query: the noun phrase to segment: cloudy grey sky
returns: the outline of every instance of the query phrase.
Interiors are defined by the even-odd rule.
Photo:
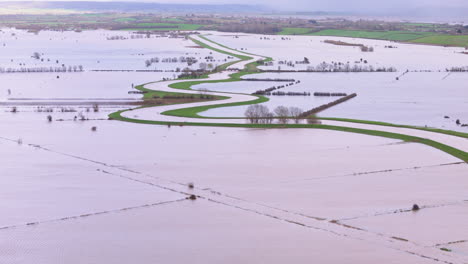
[[[443,10],[468,10],[468,0],[106,0],[108,1],[131,2],[140,2],[173,3],[197,4],[201,3],[206,4],[221,4],[225,3],[234,4],[256,4],[282,10],[307,11],[336,11],[359,12],[366,13],[371,12],[376,13],[399,12],[401,11],[414,12],[418,10],[429,10],[436,13]],[[9,1],[15,0],[0,0],[0,2]],[[55,0],[58,1],[73,1],[71,0]],[[93,0],[96,1],[107,1],[105,0]]]
[[[366,8],[364,9],[373,8],[406,8],[443,7],[468,7],[468,0],[233,0],[173,0],[169,1],[152,1],[152,2],[183,3],[211,3],[215,4],[220,2],[229,3],[259,4],[267,6],[271,6],[279,8],[292,8],[296,9],[301,8],[324,9],[332,9],[336,10],[341,9],[347,9],[351,8],[355,9]]]

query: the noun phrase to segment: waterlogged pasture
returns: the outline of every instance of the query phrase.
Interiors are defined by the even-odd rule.
[[[443,71],[447,68],[465,66],[468,64],[468,59],[466,54],[461,54],[465,49],[460,47],[442,47],[438,46],[405,44],[388,41],[365,39],[322,36],[266,36],[246,34],[230,35],[219,33],[213,33],[210,37],[212,40],[238,50],[244,49],[248,52],[271,57],[275,60],[272,66],[262,67],[262,69],[277,70],[279,66],[283,70],[304,70],[309,66],[315,66],[323,62],[338,62],[354,64],[362,59],[368,62],[366,65],[371,65],[375,67],[395,67],[398,71],[403,72],[407,70],[414,71]],[[362,52],[359,47],[334,45],[323,42],[326,40],[332,40],[355,44],[362,44],[374,48],[374,52]],[[309,59],[311,65],[297,64],[293,67],[278,64],[281,61],[302,61],[305,56]],[[395,48],[384,48],[391,46]],[[365,65],[361,63],[357,65]]]
[[[154,35],[147,39],[145,34],[138,38],[131,38],[137,35],[132,32],[99,30],[94,31],[72,32],[41,31],[36,34],[18,30],[2,29],[0,33],[0,65],[5,68],[38,67],[58,67],[64,64],[65,66],[82,65],[86,71],[95,70],[174,70],[178,67],[182,68],[187,67],[186,63],[161,63],[154,64],[150,67],[146,67],[145,61],[154,57],[164,58],[195,57],[201,61],[208,56],[216,56],[217,61],[212,63],[218,65],[223,64],[227,56],[214,54],[208,49],[191,48],[187,46],[195,46],[191,41],[178,38],[158,37]],[[44,61],[32,58],[34,52],[38,52]],[[113,37],[121,37],[126,39],[108,40]],[[190,68],[198,68],[198,63]]]
[[[258,78],[279,78],[300,80],[301,83],[280,90],[286,92],[337,92],[350,94],[357,93],[357,97],[347,102],[321,112],[318,116],[325,117],[337,117],[366,120],[381,121],[399,124],[426,126],[467,132],[468,128],[456,125],[457,118],[468,124],[468,87],[464,84],[468,83],[468,73],[417,73],[408,73],[396,80],[400,73],[265,73],[248,76]],[[270,101],[263,104],[272,109],[279,105],[300,107],[305,110],[311,109],[336,99],[332,97],[300,96],[269,96]],[[257,90],[257,85],[262,89],[283,84],[272,82],[262,83],[252,82],[236,82],[227,84],[205,84],[194,87],[231,92],[245,92],[250,93]],[[226,108],[212,109],[201,114],[205,116],[217,117],[226,116],[236,117],[243,116],[247,106],[239,106]]]
[[[26,119],[19,120],[12,114],[2,114],[0,152],[5,164],[2,168],[2,216],[2,261],[13,263],[26,259],[39,259],[39,263],[80,262],[90,260],[125,263],[130,255],[144,263],[163,259],[181,261],[196,258],[214,264],[222,255],[239,254],[249,263],[266,260],[277,264],[286,259],[294,259],[299,263],[308,263],[311,256],[307,247],[295,245],[298,239],[305,245],[316,245],[323,250],[315,257],[325,263],[335,263],[337,248],[367,264],[382,258],[420,263],[431,263],[422,258],[380,245],[380,239],[359,242],[323,231],[314,230],[280,220],[293,218],[293,212],[323,219],[378,218],[374,215],[410,207],[416,202],[424,206],[458,203],[464,199],[466,166],[452,157],[434,149],[417,144],[401,144],[394,140],[346,133],[304,129],[294,130],[271,130],[148,126],[115,121],[57,122],[49,123],[36,119],[36,113],[21,113]],[[200,198],[195,201],[185,200],[184,192],[197,194],[226,204],[213,203]],[[266,216],[270,207],[285,209],[276,219]],[[236,209],[234,206],[255,206],[255,212]],[[182,243],[187,249],[181,257],[177,253]],[[455,236],[448,235],[439,241],[464,236],[460,232]],[[252,252],[252,240],[261,245],[259,249]],[[227,196],[241,198],[245,203],[233,202]],[[118,248],[133,241],[123,254]],[[195,185],[194,191],[183,185],[191,182]],[[157,186],[167,186],[181,192],[162,189]],[[207,248],[219,248],[214,256]],[[22,138],[22,144],[7,140]],[[99,131],[91,132],[90,126],[97,126]],[[445,217],[455,217],[459,215],[448,212]],[[400,153],[411,153],[411,160]],[[270,253],[258,256],[258,250]],[[411,237],[396,230],[395,234]],[[194,245],[186,240],[198,240]],[[344,234],[350,231],[337,229]],[[433,246],[423,250],[430,252]],[[439,228],[428,224],[431,229]]]

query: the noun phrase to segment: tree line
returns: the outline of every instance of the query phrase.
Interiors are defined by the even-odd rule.
[[[8,68],[0,67],[0,73],[32,73],[53,72],[83,72],[84,70],[83,66],[81,65],[73,65],[75,66],[71,66],[65,67],[67,66],[55,67],[30,67],[12,68]]]
[[[244,114],[247,120],[252,124],[272,124],[276,118],[280,124],[287,124],[291,120],[296,123],[300,123],[301,119],[301,115],[303,114],[303,110],[297,107],[290,107],[280,106],[276,107],[273,111],[270,111],[268,107],[264,105],[254,104],[256,105],[250,105],[247,109]]]

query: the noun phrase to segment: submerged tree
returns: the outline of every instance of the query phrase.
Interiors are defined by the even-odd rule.
[[[289,114],[290,116],[294,121],[297,125],[300,122],[301,118],[300,118],[303,113],[303,110],[301,108],[295,107],[289,107]]]
[[[279,120],[280,123],[284,124],[288,123],[289,111],[289,110],[287,107],[283,106],[279,106],[274,109],[274,112],[276,116]]]
[[[32,56],[32,58],[39,60],[41,57],[40,53],[36,52],[34,52]]]
[[[264,124],[271,123],[273,119],[273,114],[271,114],[267,106],[261,105],[256,105],[250,105],[245,112],[245,116],[251,124]]]

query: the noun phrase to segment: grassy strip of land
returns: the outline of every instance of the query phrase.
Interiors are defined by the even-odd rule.
[[[273,58],[269,57],[265,57],[260,55],[250,53],[242,51],[239,51],[226,46],[209,39],[204,36],[198,36],[201,38],[207,41],[215,44],[220,46],[224,48],[248,55],[263,57],[264,57],[263,62],[264,63],[273,61]],[[245,67],[244,71],[249,72],[259,72],[258,67],[259,66],[261,66],[262,65],[258,62],[252,62],[248,64]]]
[[[304,35],[309,33],[313,30],[310,28],[299,28],[289,27],[285,27],[281,29],[283,30],[282,31],[277,33],[279,35]]]
[[[395,133],[346,127],[324,125],[318,124],[236,124],[232,123],[228,124],[222,123],[207,123],[185,122],[182,123],[178,122],[169,122],[145,120],[135,119],[124,117],[120,114],[130,110],[121,110],[123,111],[116,112],[109,115],[110,119],[142,124],[165,125],[194,126],[217,127],[227,127],[250,128],[309,128],[333,130],[338,131],[355,133],[373,136],[377,136],[400,140],[407,142],[421,143],[438,149],[444,152],[462,160],[468,163],[468,153],[444,144],[428,139]]]
[[[328,36],[347,37],[356,38],[373,39],[395,41],[407,42],[421,44],[427,44],[447,46],[468,47],[468,35],[445,35],[428,32],[400,31],[373,31],[351,30],[328,29],[315,32],[309,32],[312,30],[308,28],[284,28],[283,31],[278,33],[280,35],[297,35],[320,36]]]
[[[349,37],[356,38],[377,39],[381,40],[402,41],[408,41],[428,36],[433,35],[433,33],[427,32],[420,32],[398,31],[370,31],[348,30],[342,30],[331,29],[327,30],[324,30],[317,32],[307,34],[307,35],[318,36],[332,36]]]
[[[199,113],[215,108],[228,107],[247,105],[263,103],[269,101],[268,97],[261,96],[257,96],[257,99],[241,102],[210,105],[194,107],[171,110],[161,113],[164,115],[174,116],[181,117],[200,118],[213,119],[230,119],[225,117],[204,117],[199,115]],[[238,118],[231,118],[234,119],[240,119]]]
[[[155,82],[152,82],[141,85],[135,86],[135,89],[144,92],[143,97],[144,100],[151,100],[155,98],[162,98],[166,96],[184,96],[188,97],[192,96],[196,98],[200,97],[200,95],[196,94],[187,93],[171,92],[153,90],[146,88],[145,87],[145,86]]]
[[[219,83],[229,82],[233,82],[242,81],[241,77],[245,75],[250,74],[249,72],[240,72],[236,73],[230,74],[228,79],[218,80],[202,80],[181,82],[170,84],[169,87],[172,88],[186,90],[190,90],[192,86],[200,84]]]
[[[193,38],[190,38],[193,42],[200,46],[205,48],[210,49],[219,53],[234,57],[238,58],[244,61],[253,59],[253,57],[246,56],[232,53],[227,51],[218,49],[208,45],[209,44],[204,43]]]
[[[226,49],[228,49],[236,52],[241,53],[248,55],[255,56],[264,57],[263,62],[264,63],[273,61],[273,58],[269,57],[265,57],[260,55],[250,53],[242,51],[239,51],[226,46],[216,42],[205,37],[200,35],[199,37],[207,41],[217,45]],[[245,66],[244,71],[250,73],[259,72],[258,68],[257,67],[262,65],[258,62],[256,61],[250,63]],[[218,49],[216,49],[210,46],[205,44],[204,48],[207,48],[218,51]],[[246,57],[241,56],[230,53],[230,54],[234,55],[244,61]],[[248,57],[249,59],[253,59],[252,57]],[[232,62],[232,64],[233,64],[238,62]],[[224,68],[226,68],[230,66],[229,64],[228,66]],[[198,44],[199,41],[195,42]]]
[[[325,120],[340,121],[344,122],[357,123],[374,125],[378,125],[391,127],[404,128],[415,129],[438,133],[465,138],[468,138],[468,133],[458,132],[459,131],[446,130],[435,128],[421,127],[417,126],[403,125],[395,124],[384,122],[375,121],[361,120],[356,119],[336,118],[329,118],[321,117],[318,119]]]
[[[428,36],[412,40],[410,42],[414,43],[431,44],[435,45],[452,46],[464,47],[468,47],[468,35],[434,35],[432,36]]]
[[[216,42],[204,36],[200,35],[199,36],[199,37],[207,41],[217,45],[226,49],[227,49],[248,55],[259,56],[259,57],[263,57],[266,59],[263,61],[268,62],[273,61],[273,58],[255,54],[237,50],[224,45]]]
[[[201,25],[192,24],[172,23],[136,23],[131,25],[131,28],[126,28],[121,30],[144,30],[163,31],[192,31],[197,30],[203,26]]]
[[[188,103],[199,102],[212,101],[230,99],[226,96],[217,96],[200,94],[184,93],[175,92],[157,91],[146,88],[144,86],[152,83],[146,83],[148,84],[139,85],[134,88],[145,93],[143,95],[144,102],[141,108],[156,106],[168,105]]]

